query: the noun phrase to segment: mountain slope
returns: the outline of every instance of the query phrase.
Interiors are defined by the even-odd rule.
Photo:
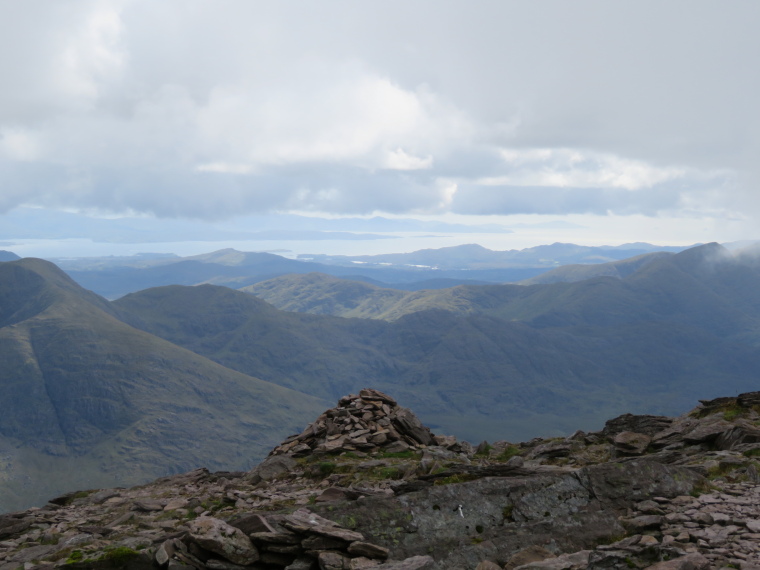
[[[370,384],[398,394],[404,403],[417,408],[427,423],[473,441],[491,432],[512,438],[562,432],[574,425],[587,426],[627,409],[651,413],[669,413],[683,409],[696,389],[708,396],[731,389],[745,390],[754,385],[760,354],[748,337],[741,341],[723,336],[724,328],[752,328],[753,319],[715,301],[710,290],[683,291],[684,302],[669,313],[656,304],[668,298],[664,293],[606,278],[579,284],[525,287],[517,286],[459,287],[430,295],[445,296],[447,309],[408,310],[393,322],[282,312],[240,292],[213,286],[157,288],[129,295],[112,304],[128,322],[242,372],[327,398]],[[689,287],[688,274],[677,267],[670,270],[683,274]],[[691,313],[703,303],[702,312]]]
[[[339,278],[319,273],[288,274],[239,289],[260,298],[282,310],[347,317],[372,318],[384,313],[408,294],[403,291],[380,287],[362,282]]]
[[[399,293],[328,279],[308,279],[286,276],[244,289],[281,308],[311,311],[316,307],[323,312],[333,310],[338,314],[395,321],[405,315],[425,310],[441,309],[463,315],[481,314],[543,327],[594,325],[604,326],[661,321],[670,321],[697,326],[709,331],[740,336],[757,334],[760,320],[760,270],[752,257],[732,254],[717,244],[707,244],[676,254],[656,254],[642,262],[642,258],[627,260],[616,277],[598,276],[588,280],[531,285],[464,285],[446,289]]]
[[[5,483],[0,486],[0,509],[13,508],[92,481],[135,482],[193,467],[211,458],[217,469],[246,467],[284,434],[301,428],[301,414],[321,409],[322,402],[223,367],[189,351],[119,321],[107,301],[84,290],[53,265],[42,260],[26,259],[0,265],[0,400],[5,404],[0,420],[0,447],[13,458],[4,473]],[[39,470],[71,464],[74,458],[78,468],[56,478],[43,477]]]
[[[521,285],[547,284],[563,282],[575,282],[602,276],[624,278],[639,270],[643,266],[658,259],[669,256],[674,254],[667,252],[651,252],[616,261],[590,264],[572,264],[564,265],[520,282]]]

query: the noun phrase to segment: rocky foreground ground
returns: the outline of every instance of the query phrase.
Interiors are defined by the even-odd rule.
[[[760,568],[760,392],[708,401],[679,418],[625,415],[608,422],[602,431],[514,444],[502,441],[471,446],[452,437],[433,435],[413,414],[379,391],[367,389],[342,399],[299,434],[288,438],[251,472],[211,473],[202,469],[128,489],[89,490],[58,497],[43,507],[0,515],[0,570],[47,568],[151,568],[335,570],[371,568],[382,570],[449,569],[511,569],[652,568],[657,569]]]

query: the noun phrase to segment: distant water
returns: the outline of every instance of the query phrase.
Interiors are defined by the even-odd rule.
[[[539,237],[517,233],[415,234],[406,233],[384,234],[389,239],[365,240],[257,240],[199,241],[141,243],[108,243],[96,242],[86,239],[36,240],[30,239],[10,240],[2,247],[23,257],[57,258],[103,256],[125,256],[140,253],[174,253],[181,256],[195,255],[226,248],[233,248],[240,251],[266,251],[287,257],[295,257],[300,254],[365,255],[408,252],[424,249],[432,249],[474,243],[493,250],[522,249],[528,247],[561,241],[560,236],[552,236],[544,229]]]

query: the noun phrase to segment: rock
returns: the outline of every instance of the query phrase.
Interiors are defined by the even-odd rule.
[[[612,439],[618,434],[625,431],[631,432],[640,433],[651,437],[660,432],[670,427],[674,419],[664,416],[624,414],[613,419],[607,421],[601,433],[609,439]]]
[[[350,558],[337,552],[328,551],[319,553],[318,560],[320,570],[345,570],[349,568]]]
[[[154,556],[157,563],[161,566],[166,565],[175,553],[177,549],[175,545],[175,539],[170,539],[163,542],[156,551],[155,556]]]
[[[575,442],[562,440],[563,441],[554,441],[538,445],[531,450],[528,455],[528,459],[546,459],[568,457],[577,446]]]
[[[504,570],[511,570],[519,566],[556,557],[554,554],[546,549],[538,545],[534,545],[520,551],[512,556],[504,567]]]
[[[738,421],[733,427],[719,434],[714,443],[715,449],[726,450],[730,450],[744,444],[751,444],[760,442],[760,429],[744,421]]]
[[[387,559],[389,555],[389,551],[387,548],[366,542],[357,541],[350,544],[348,551],[351,555],[356,556],[366,557],[366,558],[383,560]]]
[[[478,565],[475,570],[502,570],[500,566],[490,561],[485,560],[487,561],[481,561]]]
[[[328,537],[316,535],[317,536],[310,536],[302,540],[300,544],[303,549],[307,551],[312,550],[312,551],[321,550],[345,550],[349,543],[342,539]]]
[[[360,533],[350,530],[334,526],[326,526],[318,525],[311,528],[309,532],[325,537],[343,540],[347,542],[360,541],[364,540],[364,536]]]
[[[396,400],[384,393],[374,389],[367,388],[360,390],[359,397],[364,400],[373,401],[379,401],[390,405],[391,406],[396,406],[397,404]]]
[[[91,494],[88,498],[89,502],[93,504],[101,504],[109,499],[120,496],[119,491],[114,489],[109,489],[107,490],[102,490]]]
[[[414,556],[401,561],[389,561],[381,566],[382,570],[426,570],[434,568],[434,560],[429,556]]]
[[[286,566],[285,570],[312,570],[314,562],[314,559],[310,557],[297,557],[290,565]]]
[[[656,496],[673,497],[686,494],[689,500],[694,500],[687,495],[697,485],[703,482],[704,478],[690,469],[684,467],[665,465],[641,459],[637,459],[619,463],[605,463],[582,468],[578,475],[585,486],[590,489],[606,508],[626,506],[632,501],[638,502]]]
[[[700,422],[692,429],[687,433],[682,436],[683,441],[689,444],[708,443],[715,441],[720,435],[733,429],[734,425],[724,420],[712,418],[712,420]]]
[[[136,500],[133,504],[133,509],[139,511],[146,512],[159,511],[163,511],[165,503],[161,501],[148,499],[143,499],[141,500]]]
[[[675,559],[661,562],[655,564],[647,567],[647,570],[708,570],[711,566],[710,561],[699,553],[693,553]]]
[[[432,434],[428,428],[424,426],[414,413],[409,409],[401,407],[397,407],[391,416],[393,424],[400,433],[409,437],[415,441],[424,445],[432,445],[435,443]]]
[[[256,544],[267,544],[290,545],[300,544],[301,540],[297,534],[291,533],[274,531],[276,532],[255,532],[248,534],[249,538]]]
[[[163,508],[164,511],[168,511],[175,510],[180,508],[184,508],[188,505],[189,501],[184,498],[174,499],[169,501]]]
[[[199,517],[191,522],[189,526],[189,537],[200,546],[236,564],[249,565],[260,559],[258,551],[249,538],[240,530],[218,519],[211,517]]]
[[[624,431],[615,435],[613,442],[617,451],[622,454],[627,455],[641,455],[644,453],[651,442],[651,437],[644,434],[630,431]]]
[[[330,502],[334,501],[343,500],[347,498],[346,490],[336,487],[331,487],[324,490],[320,495],[316,497],[316,502]]]
[[[377,560],[373,560],[363,557],[352,558],[349,564],[349,570],[360,570],[368,568],[376,568],[381,565]]]
[[[249,475],[250,479],[255,482],[270,480],[277,476],[290,471],[294,469],[297,465],[296,461],[287,455],[278,455],[269,457],[251,471]]]
[[[746,523],[747,528],[752,532],[755,533],[760,533],[760,520],[748,520]]]
[[[395,441],[385,446],[384,451],[391,453],[399,453],[410,450],[410,446],[402,441]]]
[[[663,523],[663,517],[658,515],[642,515],[640,516],[628,519],[622,519],[621,522],[628,531],[634,533],[640,533],[647,530],[654,529],[659,529]]]
[[[253,533],[264,532],[275,533],[277,532],[264,516],[257,514],[253,514],[251,515],[247,515],[229,521],[229,524],[241,530],[245,535],[249,535]]]
[[[392,452],[400,446],[394,442],[402,442],[408,445],[436,445],[433,435],[410,410],[400,407],[393,398],[374,389],[366,388],[361,390],[359,396],[351,395],[339,399],[338,407],[327,410],[300,434],[288,438],[270,453],[270,458],[250,474],[253,480],[258,482],[258,477],[264,474],[262,470],[272,457],[288,456],[301,457],[311,454],[335,453],[342,450],[371,452],[379,448]]]
[[[578,552],[565,554],[552,558],[540,561],[530,562],[524,565],[516,567],[515,570],[584,570],[589,567],[589,559],[592,551],[588,550],[584,550]]]

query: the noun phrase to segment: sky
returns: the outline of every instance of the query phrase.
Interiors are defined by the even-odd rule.
[[[177,250],[190,255],[224,246],[320,253],[402,251],[477,241],[494,249],[512,249],[560,241],[597,245],[643,241],[665,245],[758,239],[760,91],[760,3],[754,1],[547,0],[395,1],[101,0],[0,0],[0,247],[37,256]],[[275,226],[297,232],[304,218],[321,220],[353,220],[347,232],[363,232],[362,221],[380,218],[405,223],[377,239],[324,239],[220,235],[229,228]],[[166,235],[140,240],[138,229],[116,241],[92,230],[89,220],[118,220]],[[436,232],[413,228],[417,222],[458,224]],[[61,213],[74,214],[68,227],[60,216],[53,236],[46,220]],[[193,235],[172,238],[179,224]],[[21,219],[30,220],[22,233],[17,231]]]

